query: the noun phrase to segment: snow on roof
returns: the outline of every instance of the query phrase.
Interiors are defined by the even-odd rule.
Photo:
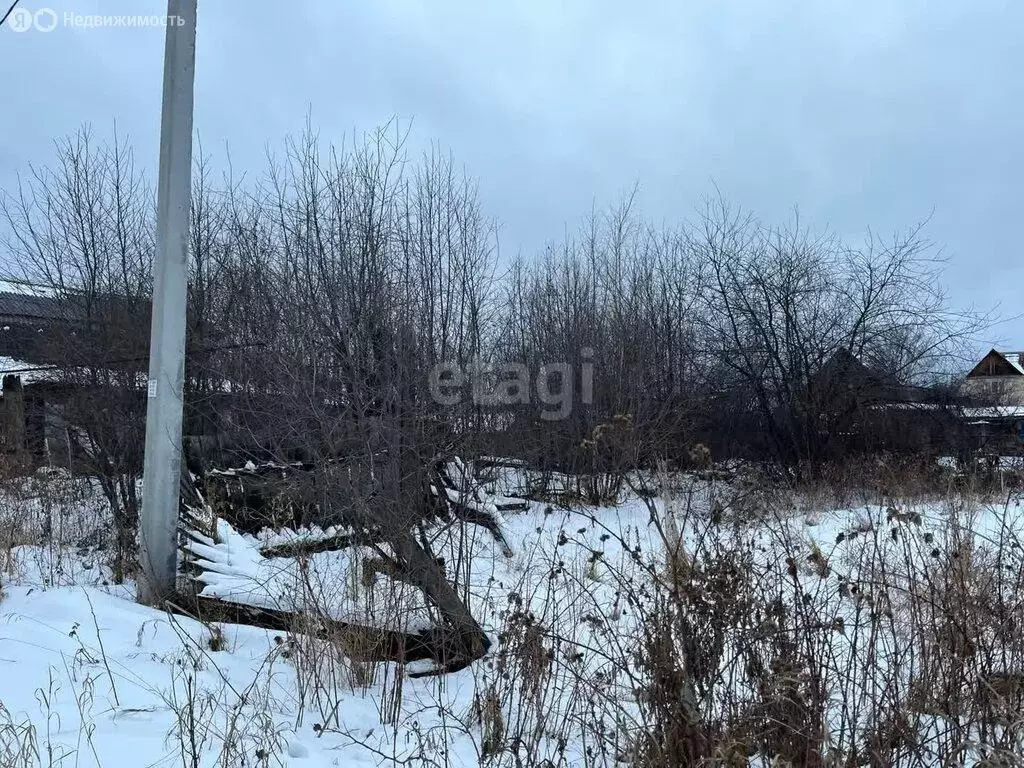
[[[986,406],[982,407],[975,407],[963,408],[962,412],[965,417],[973,419],[992,419],[1005,418],[1024,417],[1024,406]]]
[[[65,366],[54,364],[35,364],[12,358],[0,356],[0,380],[7,374],[17,375],[24,384],[40,382],[87,382],[92,373],[104,370],[83,366]],[[140,389],[145,388],[148,382],[148,375],[146,371],[126,372],[119,374],[118,382],[123,386],[134,386]]]
[[[46,380],[53,377],[53,365],[38,365],[8,357],[0,357],[0,379],[7,374],[13,374],[19,376],[23,384],[36,381]]]
[[[43,297],[53,297],[56,292],[54,288],[25,280],[9,277],[7,278],[0,278],[0,292],[30,296]]]
[[[1021,360],[1024,355],[1024,351],[1004,351],[996,350],[998,354],[1002,355],[1019,373],[1024,374],[1024,365],[1021,364]]]

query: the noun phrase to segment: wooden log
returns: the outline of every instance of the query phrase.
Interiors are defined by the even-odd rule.
[[[501,531],[500,521],[496,514],[498,508],[490,503],[488,496],[473,484],[473,478],[467,474],[468,470],[460,460],[457,459],[451,463],[456,474],[454,478],[446,465],[440,463],[436,465],[433,474],[432,491],[445,509],[459,520],[481,526],[490,532],[501,547],[506,557],[512,557],[513,550]],[[493,506],[494,513],[489,509]]]
[[[455,631],[455,646],[448,649],[454,656],[467,664],[482,657],[489,649],[491,644],[489,639],[473,616],[470,610],[448,581],[442,565],[419,544],[410,532],[400,532],[389,540],[409,583],[416,585],[437,609],[445,620]]]
[[[276,632],[308,634],[330,642],[339,642],[346,657],[361,661],[393,661],[403,663],[414,661],[429,660],[438,665],[438,672],[452,672],[464,668],[473,660],[458,652],[462,642],[450,628],[442,627],[411,633],[373,627],[316,616],[309,616],[281,610],[251,606],[195,595],[180,594],[166,605],[173,612],[206,622],[238,624],[256,627]],[[412,673],[410,677],[418,677],[428,673]]]

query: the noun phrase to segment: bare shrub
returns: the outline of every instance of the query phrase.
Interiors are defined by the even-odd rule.
[[[0,480],[0,569],[11,579],[29,578],[33,583],[40,582],[45,586],[68,586],[87,581],[100,581],[108,577],[117,557],[110,536],[110,512],[105,497],[87,479],[74,477],[62,470],[41,469],[29,476],[17,475]]]
[[[705,483],[670,478],[663,465],[656,477],[663,493],[647,498],[648,535],[601,522],[602,512],[550,513],[545,523],[562,525],[552,548],[535,552],[500,619],[500,643],[495,655],[479,663],[476,700],[468,721],[478,730],[481,753],[497,765],[607,765],[618,759],[638,765],[745,765],[757,759],[782,765],[923,766],[1017,760],[1024,749],[1017,711],[1024,693],[1024,651],[1019,637],[1021,549],[1014,509],[982,508],[977,498],[949,495],[943,520],[905,503],[870,507],[836,534],[836,541],[807,539],[788,509],[778,510],[769,494],[752,502],[724,486],[710,493]],[[742,517],[728,510],[735,505],[746,511]]]

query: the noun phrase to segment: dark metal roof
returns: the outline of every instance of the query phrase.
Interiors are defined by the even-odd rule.
[[[59,320],[66,316],[66,309],[55,299],[51,297],[0,291],[0,316],[7,318],[23,318],[27,320]]]

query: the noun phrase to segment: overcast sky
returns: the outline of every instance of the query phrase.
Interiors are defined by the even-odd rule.
[[[1024,283],[1018,238],[1024,156],[1024,4],[1018,0],[664,0],[660,2],[621,0],[200,0],[196,92],[196,129],[208,154],[217,154],[227,141],[235,168],[263,170],[265,147],[301,130],[308,112],[325,140],[374,126],[393,116],[413,119],[413,148],[440,142],[478,179],[487,212],[500,221],[502,253],[533,253],[577,223],[592,206],[613,203],[636,182],[643,213],[666,222],[689,218],[713,187],[766,221],[783,222],[797,205],[805,222],[854,238],[871,228],[885,235],[931,216],[926,233],[949,256],[948,285],[957,304],[1000,305],[1004,315],[1018,314]],[[164,30],[160,28],[76,28],[64,25],[64,14],[162,14],[167,6],[159,0],[21,0],[27,10],[54,9],[60,22],[52,32],[0,30],[0,185],[9,190],[29,164],[52,161],[52,140],[89,123],[105,137],[117,126],[155,176]],[[987,340],[1024,349],[1024,319],[1000,325]]]

